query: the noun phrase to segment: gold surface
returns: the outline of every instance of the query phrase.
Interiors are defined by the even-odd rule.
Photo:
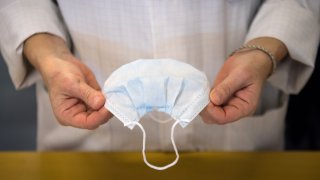
[[[0,180],[13,180],[17,179],[26,180],[48,180],[52,179],[59,180],[63,179],[74,180],[119,179],[134,180],[149,179],[153,180],[162,179],[173,179],[177,180],[184,179],[210,179],[215,180],[238,179],[257,179],[261,180],[268,179],[282,179],[287,180],[298,179],[305,180],[320,179],[320,153],[316,152],[227,152],[181,153],[180,160],[175,166],[163,171],[154,170],[145,165],[140,152],[122,153],[98,152],[2,152],[0,155]],[[149,161],[158,165],[163,165],[172,161],[176,157],[171,153],[146,153]]]

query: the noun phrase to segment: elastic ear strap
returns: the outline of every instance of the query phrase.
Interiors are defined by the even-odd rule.
[[[174,132],[175,127],[178,123],[178,121],[177,121],[172,125],[171,132],[171,141],[176,155],[176,159],[171,163],[167,165],[161,167],[150,164],[147,160],[145,151],[146,135],[145,131],[141,124],[137,122],[135,124],[139,126],[143,133],[143,145],[142,149],[143,159],[146,164],[151,168],[158,170],[164,170],[175,165],[178,162],[179,158],[179,154],[175,143],[173,134]]]

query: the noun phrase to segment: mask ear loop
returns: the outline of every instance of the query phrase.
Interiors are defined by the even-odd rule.
[[[176,155],[176,159],[171,163],[167,165],[163,166],[156,166],[149,163],[146,157],[145,149],[146,139],[146,135],[145,131],[143,127],[140,123],[136,122],[135,124],[140,128],[143,134],[143,145],[142,149],[143,159],[146,164],[151,168],[158,170],[164,170],[175,165],[178,161],[179,159],[179,155],[174,139],[174,130],[176,126],[178,123],[178,121],[177,121],[172,125],[171,130],[171,141]]]
[[[151,113],[146,114],[154,121],[162,124],[167,123],[173,119],[172,117],[171,117],[167,119],[161,120],[161,121],[157,118]]]

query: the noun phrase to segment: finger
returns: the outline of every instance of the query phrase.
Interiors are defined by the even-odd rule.
[[[102,107],[99,111],[94,111],[89,115],[88,120],[88,127],[90,127],[90,126],[94,128],[98,127],[99,126],[94,126],[95,124],[100,125],[104,124],[104,123],[108,122],[108,121],[112,116],[112,115],[106,108]]]
[[[89,68],[85,67],[86,68],[85,75],[86,81],[88,84],[88,85],[97,90],[101,90],[101,88],[95,76],[91,70]]]
[[[98,82],[95,77],[91,72],[90,75],[89,74],[86,78],[86,82],[87,80],[88,85],[97,90],[101,91],[101,88]]]
[[[55,115],[57,119],[61,125],[70,125],[69,120],[74,116],[79,113],[87,111],[87,108],[85,104],[80,100],[76,98],[71,98],[69,99],[65,99],[63,102],[63,104],[58,105],[52,108],[54,109]]]
[[[97,111],[90,111],[92,112],[86,111],[80,112],[76,114],[75,114],[71,117],[69,122],[68,125],[79,128],[88,129],[95,129],[99,127],[101,125],[107,122],[112,116],[112,115],[108,110],[103,107]]]
[[[214,105],[213,103],[210,103],[204,110],[202,114],[203,121],[208,124],[221,124],[219,125],[225,124],[229,122],[229,118],[228,120],[227,117],[226,113],[222,107]]]
[[[209,108],[212,106],[212,102],[211,102],[199,113],[201,114],[199,114],[204,122],[208,124],[216,124],[209,112],[208,109]]]
[[[104,104],[105,102],[105,98],[103,94],[99,91],[95,89],[90,86],[85,82],[84,81],[80,81],[76,88],[71,88],[70,93],[76,97],[80,99],[87,105],[91,108],[95,110],[97,110],[101,108]]]
[[[228,103],[227,105],[221,106],[217,106],[212,103],[208,104],[208,105],[203,112],[202,115],[204,122],[210,124],[224,124],[236,121],[240,119],[253,113],[255,108],[255,106],[249,103],[243,99],[237,97],[233,97]]]
[[[246,81],[240,81],[238,77],[232,74],[231,74],[228,76],[221,82],[214,87],[210,94],[210,99],[213,104],[218,105],[222,105],[228,101],[233,95],[235,92],[245,87],[244,83],[242,83]]]
[[[77,61],[73,61],[81,68],[81,70],[84,74],[86,81],[88,84],[88,85],[97,90],[101,90],[101,88],[98,82],[97,81],[95,76],[91,70],[84,64],[79,61],[75,60]]]
[[[67,104],[71,104],[71,102],[73,102],[72,106],[64,109],[60,109],[62,113],[58,113],[58,114],[57,118],[61,125],[66,125],[81,128],[90,129],[94,129],[98,127],[100,125],[107,122],[112,116],[113,115],[109,112],[103,107],[98,110],[88,109],[85,104],[81,101],[74,98],[66,101]]]
[[[226,124],[228,122],[229,122],[226,118],[226,114],[223,109],[222,107],[214,105],[213,103],[209,103],[207,107],[205,108],[201,114],[201,116],[204,122],[208,124],[221,124],[219,125]]]

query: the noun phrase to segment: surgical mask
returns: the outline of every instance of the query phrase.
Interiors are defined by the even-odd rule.
[[[141,59],[122,66],[111,74],[104,84],[103,92],[106,97],[105,107],[127,127],[132,129],[136,126],[140,128],[143,134],[143,143],[142,152],[144,162],[150,167],[159,170],[164,170],[176,164],[179,158],[179,154],[174,139],[174,130],[177,124],[184,128],[198,115],[209,102],[209,93],[210,89],[208,81],[204,73],[201,72],[190,65],[173,59]],[[175,121],[171,128],[171,141],[177,158],[171,163],[165,166],[160,167],[150,164],[147,160],[145,152],[146,133],[143,127],[139,122],[142,117],[151,113],[153,111],[158,111],[169,114]],[[157,119],[151,116],[151,119]]]

